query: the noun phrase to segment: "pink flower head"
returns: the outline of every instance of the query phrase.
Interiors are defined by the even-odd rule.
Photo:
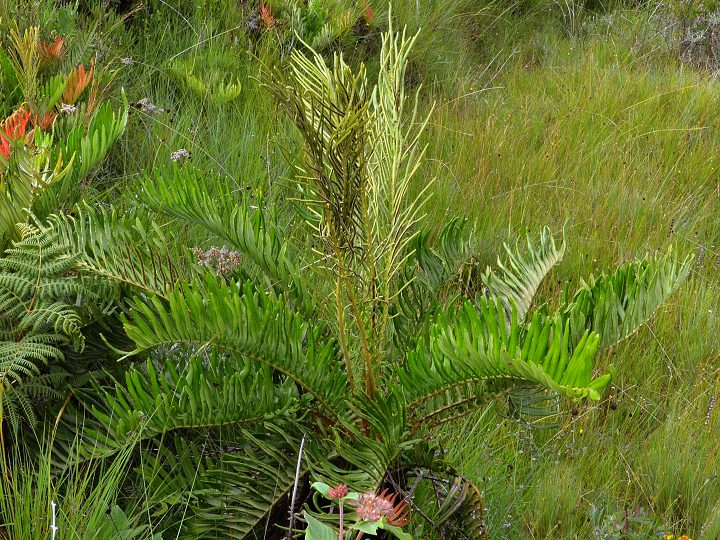
[[[357,508],[355,509],[358,519],[366,521],[376,521],[385,517],[388,524],[401,527],[405,525],[409,522],[408,509],[407,503],[403,500],[396,506],[395,501],[400,493],[389,494],[387,489],[380,494],[368,493],[362,494],[354,504]]]

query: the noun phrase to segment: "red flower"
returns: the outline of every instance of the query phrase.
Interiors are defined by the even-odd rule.
[[[262,20],[265,27],[270,28],[274,27],[276,21],[269,8],[266,4],[262,3],[259,8],[260,12],[260,16]]]
[[[41,131],[47,131],[51,128],[55,118],[58,114],[54,111],[47,112],[40,120],[36,115],[34,119],[34,124],[40,127]]]
[[[9,158],[11,151],[11,145],[12,141],[27,138],[26,135],[27,126],[32,117],[31,111],[23,107],[16,111],[9,117],[0,124],[0,152],[5,158]]]
[[[363,0],[362,4],[363,6],[363,15],[366,24],[370,25],[373,21],[375,17],[375,13],[370,4],[367,0]]]
[[[330,499],[334,499],[337,500],[341,499],[347,495],[348,491],[348,487],[344,483],[330,489],[328,493]]]

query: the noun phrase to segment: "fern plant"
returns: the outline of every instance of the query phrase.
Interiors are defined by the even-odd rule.
[[[114,455],[128,439],[139,441],[135,472],[127,481],[145,493],[146,513],[175,538],[256,538],[288,526],[290,538],[308,523],[327,534],[339,525],[330,500],[308,495],[311,480],[327,486],[347,485],[354,493],[388,493],[415,511],[408,529],[422,535],[438,528],[475,538],[486,537],[480,493],[444,460],[432,437],[434,429],[521,389],[542,389],[570,399],[599,399],[612,374],[597,373],[596,360],[604,350],[635,332],[674,291],[687,275],[689,263],[668,255],[630,263],[613,273],[591,277],[555,308],[534,298],[541,282],[566,249],[545,230],[538,241],[511,247],[497,268],[480,275],[467,271],[474,246],[464,221],[452,220],[436,236],[422,227],[427,188],[411,196],[411,184],[426,151],[419,141],[429,119],[418,114],[418,97],[405,94],[404,73],[413,38],[391,32],[384,36],[377,84],[370,88],[363,67],[353,70],[337,55],[329,65],[320,55],[293,52],[285,73],[267,72],[264,81],[283,103],[302,136],[306,152],[297,174],[301,219],[288,231],[261,199],[238,200],[233,186],[221,178],[201,177],[188,166],[145,179],[138,190],[142,213],[152,224],[85,207],[77,209],[78,218],[55,216],[48,228],[79,251],[78,269],[123,286],[132,299],[120,305],[125,333],[134,344],[124,357],[138,360],[121,377],[101,377],[68,408],[58,435],[57,454],[67,459],[78,424],[83,426],[83,456]],[[200,264],[171,266],[178,253],[214,246],[233,262],[210,270]],[[187,226],[194,244],[162,241],[163,219]],[[150,241],[152,250],[137,247]]]
[[[81,329],[84,323],[79,308],[88,299],[97,299],[97,294],[85,286],[76,271],[77,256],[70,254],[67,246],[60,243],[56,232],[30,225],[20,225],[20,238],[0,261],[0,419],[6,421],[16,432],[23,418],[33,423],[36,419],[34,402],[61,397],[57,386],[67,374],[55,364],[63,360],[67,349],[83,350],[85,342]]]

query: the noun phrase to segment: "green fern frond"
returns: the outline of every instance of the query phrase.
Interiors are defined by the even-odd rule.
[[[39,226],[19,225],[21,239],[13,244],[0,259],[0,390],[2,407],[7,410],[6,418],[11,422],[13,429],[17,430],[22,415],[32,422],[36,418],[32,408],[32,398],[44,394],[46,398],[54,392],[45,383],[50,380],[40,375],[47,364],[64,360],[66,347],[72,343],[77,351],[84,349],[83,322],[77,307],[86,300],[97,298],[76,275],[76,256],[71,255],[67,245],[61,242],[56,231]]]
[[[122,384],[115,381],[113,390],[105,390],[96,383],[91,391],[83,395],[84,410],[72,412],[65,416],[65,425],[82,422],[83,440],[77,458],[105,457],[122,450],[129,440],[140,441],[180,429],[193,429],[257,423],[271,418],[295,413],[298,399],[297,391],[292,383],[275,384],[270,369],[258,369],[247,361],[213,354],[206,358],[201,352],[189,359],[184,369],[178,369],[177,364],[182,361],[175,354],[157,367],[150,359],[140,366],[129,369]]]
[[[189,442],[178,438],[155,454],[148,452],[140,472],[145,483],[144,492],[151,510],[158,507],[164,515],[167,529],[173,532],[173,537],[190,540],[201,538],[222,538],[235,539],[260,538],[272,532],[273,523],[272,516],[285,518],[295,481],[298,454],[302,435],[291,423],[262,423],[254,430],[244,430],[235,437],[216,446]],[[300,481],[305,484],[307,477],[307,468],[302,460],[300,471]],[[175,512],[165,512],[168,507]]]
[[[301,173],[312,186],[319,199],[319,204],[323,211],[323,232],[339,251],[353,254],[362,245],[364,225],[364,195],[367,181],[368,139],[367,123],[371,120],[363,65],[354,73],[340,55],[335,54],[331,68],[318,53],[311,60],[295,49],[291,55],[289,85],[281,83],[285,78],[281,73],[267,74],[268,85],[286,107],[305,143],[307,159]]]
[[[141,298],[136,298],[131,316],[125,320],[126,334],[136,342],[135,354],[161,345],[177,343],[195,347],[209,347],[221,352],[243,356],[257,363],[267,365],[295,382],[303,392],[311,394],[325,411],[335,418],[344,407],[347,377],[336,357],[334,342],[323,340],[315,328],[287,308],[283,298],[255,290],[249,283],[221,282],[209,275],[204,282],[197,281],[183,286],[169,293],[167,303],[155,297],[148,304]]]
[[[527,313],[540,284],[552,267],[559,263],[565,252],[565,239],[558,248],[550,230],[547,226],[542,230],[538,245],[534,245],[528,234],[525,253],[521,250],[519,241],[514,247],[504,244],[507,260],[504,264],[499,258],[497,264],[499,269],[498,273],[489,267],[483,275],[482,279],[490,294],[502,298],[506,311],[510,314],[513,304],[517,310],[519,319],[523,319]]]
[[[261,199],[253,205],[246,199],[239,201],[235,194],[237,190],[227,181],[220,178],[207,179],[198,171],[186,166],[182,168],[175,168],[172,176],[160,176],[154,179],[146,178],[142,185],[141,200],[153,210],[200,226],[239,252],[264,273],[271,289],[284,293],[297,308],[312,312],[310,292],[289,252],[287,244],[282,241],[274,224],[276,218],[266,213]]]
[[[398,370],[398,375],[409,402],[415,424],[429,422],[433,424],[453,418],[460,411],[467,410],[518,386],[531,384],[541,386],[570,397],[599,399],[598,391],[610,381],[609,374],[592,380],[593,361],[601,337],[586,330],[579,343],[570,346],[569,322],[558,315],[549,317],[539,310],[526,327],[519,324],[516,309],[512,313],[511,320],[507,322],[502,301],[484,299],[477,308],[468,302],[450,321],[443,317],[433,330],[428,345],[422,343],[408,355],[406,367]]]
[[[590,328],[601,336],[599,347],[601,351],[616,344],[635,333],[676,290],[684,281],[690,271],[692,260],[689,256],[683,261],[678,261],[670,249],[664,256],[632,262],[618,269],[612,274],[608,275],[604,273],[597,277],[591,276],[587,281],[583,281],[580,288],[564,308],[564,316],[570,320],[571,343],[577,343],[586,328]]]
[[[22,333],[28,331],[35,332],[47,327],[51,328],[56,332],[61,332],[75,341],[80,349],[83,344],[83,337],[80,331],[81,321],[74,307],[79,296],[94,296],[73,273],[76,268],[77,257],[70,255],[68,246],[60,243],[56,232],[29,225],[20,225],[21,240],[15,243],[12,248],[7,249],[5,255],[0,261],[0,312],[4,313],[7,321],[15,325],[15,332]]]
[[[76,208],[76,217],[65,215],[52,215],[47,219],[61,239],[77,254],[74,259],[79,270],[107,281],[163,297],[182,277],[190,278],[192,274],[189,251],[170,241],[163,229],[150,219],[145,212],[131,211],[121,213],[117,210],[83,205]]]

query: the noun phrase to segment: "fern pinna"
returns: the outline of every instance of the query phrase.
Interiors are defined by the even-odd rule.
[[[480,492],[443,459],[431,436],[437,427],[508,396],[516,403],[537,404],[533,392],[573,399],[599,399],[612,374],[597,371],[599,354],[640,327],[686,278],[690,264],[668,255],[643,260],[584,281],[576,294],[565,293],[557,307],[534,298],[542,280],[561,259],[566,247],[545,230],[537,241],[510,247],[495,271],[469,272],[476,247],[462,220],[451,221],[438,235],[423,229],[423,206],[429,192],[409,193],[425,152],[421,137],[428,120],[418,113],[418,97],[404,92],[405,70],[413,38],[391,32],[384,36],[377,84],[370,87],[363,68],[352,70],[338,54],[330,65],[318,54],[294,51],[284,72],[267,68],[264,78],[300,131],[307,152],[296,174],[297,192],[292,200],[300,218],[288,226],[280,221],[278,207],[254,194],[238,195],[233,185],[221,177],[202,177],[188,165],[140,180],[137,206],[126,212],[79,206],[73,216],[52,216],[46,239],[73,246],[75,271],[117,287],[114,306],[130,344],[116,352],[131,364],[124,373],[98,375],[69,402],[58,428],[56,451],[59,458],[81,460],[113,456],[129,445],[135,449],[135,468],[127,477],[127,491],[143,490],[143,511],[172,538],[251,538],[301,535],[307,521],[328,537],[337,537],[341,526],[332,502],[309,488],[313,480],[328,486],[346,485],[356,493],[394,493],[414,510],[406,529],[421,537],[441,528],[458,539],[469,530],[477,539],[486,535]],[[71,340],[74,327],[29,317],[26,328]],[[212,248],[233,256],[233,264],[211,269],[190,258]],[[167,225],[179,232],[168,242]]]

